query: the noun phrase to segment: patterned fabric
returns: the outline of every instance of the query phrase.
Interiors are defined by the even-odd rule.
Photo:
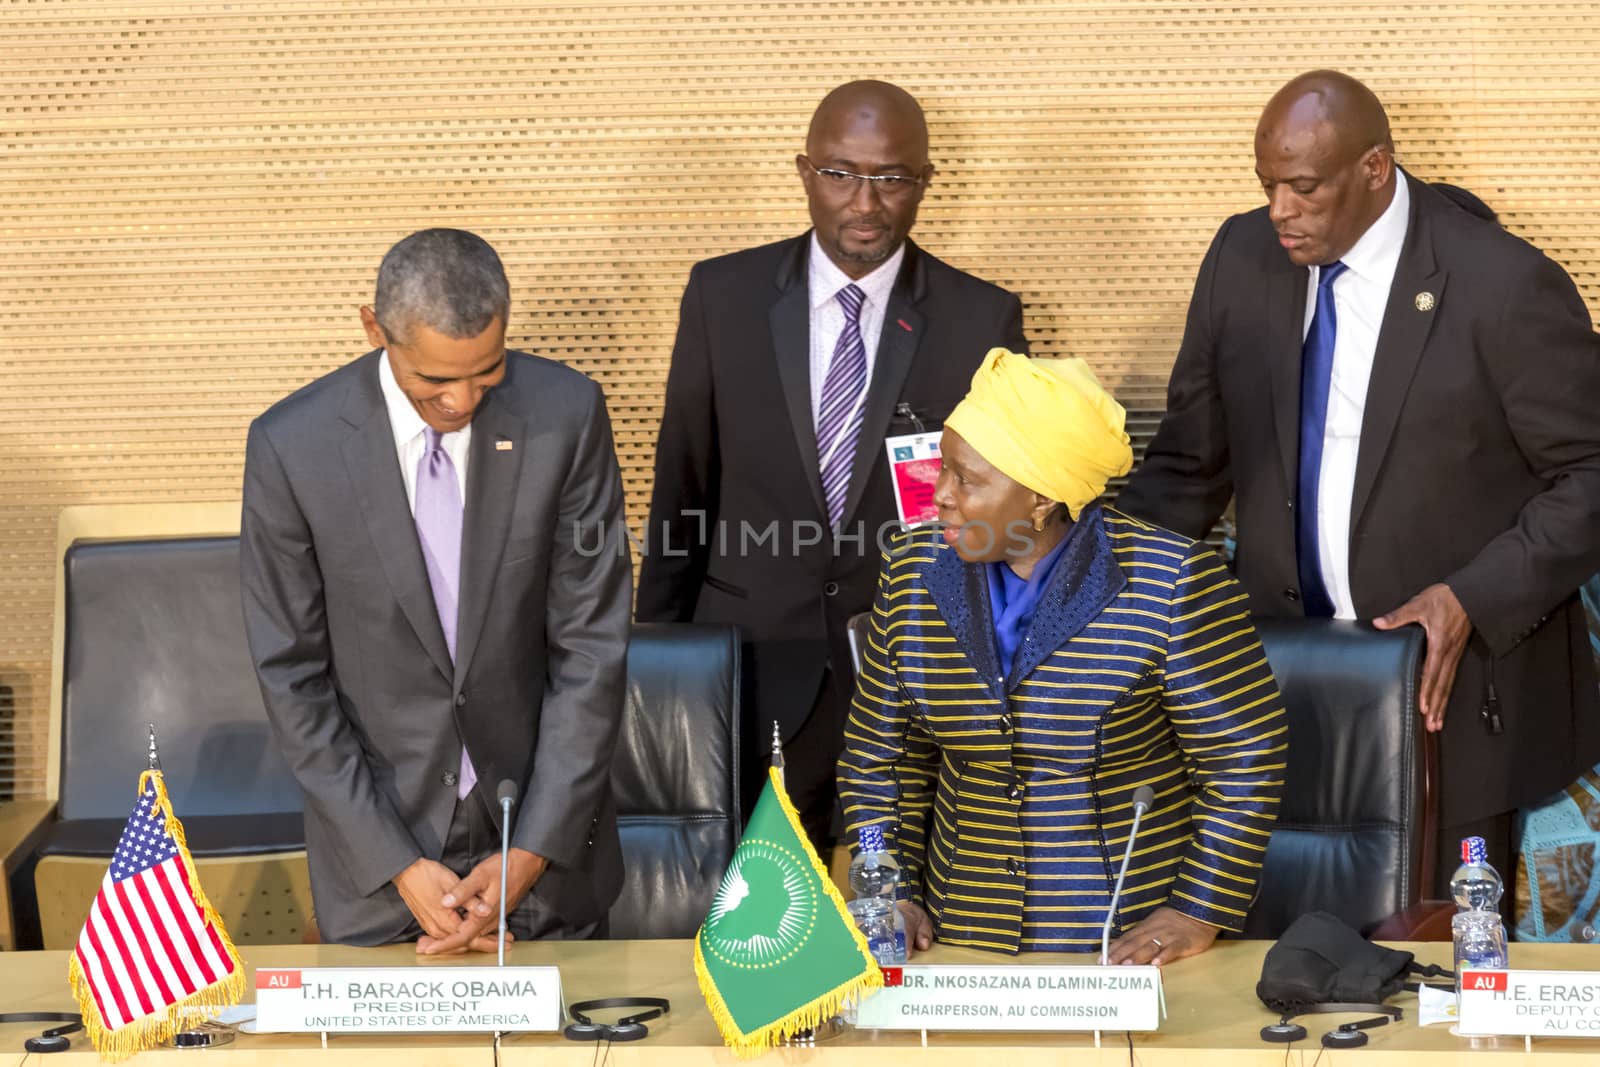
[[[817,434],[821,478],[831,526],[837,527],[842,519],[856,447],[864,417],[863,393],[867,385],[867,358],[859,326],[865,293],[852,283],[840,289],[836,297],[844,313],[845,321],[825,378]]]
[[[1517,941],[1592,942],[1600,938],[1600,825],[1600,766],[1582,773],[1572,785],[1542,805],[1518,813],[1521,862],[1514,881],[1516,925],[1514,933]],[[1600,667],[1600,575],[1593,576],[1581,589],[1591,653]]]
[[[942,942],[1009,951],[1096,949],[1132,816],[1132,793],[1148,783],[1158,799],[1143,823],[1114,928],[1123,931],[1163,903],[1223,929],[1238,930],[1251,903],[1282,788],[1286,735],[1280,695],[1247,615],[1246,596],[1211,549],[1093,504],[1076,525],[1009,675],[998,672],[983,564],[966,565],[932,530],[906,534],[886,558],[840,765],[840,792],[850,828],[879,824],[907,875],[906,895],[927,907]]]

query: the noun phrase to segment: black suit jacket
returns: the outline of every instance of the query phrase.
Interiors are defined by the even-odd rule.
[[[1460,209],[1423,183],[1403,175],[1412,197],[1408,230],[1383,319],[1367,395],[1352,501],[1349,568],[1354,604],[1361,620],[1383,615],[1434,582],[1450,585],[1476,629],[1458,673],[1441,739],[1442,818],[1446,826],[1509,810],[1563,787],[1600,757],[1600,703],[1577,589],[1600,565],[1600,347],[1584,304],[1566,272],[1526,242]],[[1218,232],[1200,269],[1168,395],[1168,412],[1140,467],[1118,500],[1120,508],[1188,535],[1202,536],[1236,495],[1238,575],[1262,615],[1300,615],[1294,526],[1301,354],[1308,271],[1289,263],[1263,208],[1228,220]],[[1493,733],[1482,709],[1497,695],[1504,733]]]
[[[966,394],[972,375],[991,346],[1025,349],[1020,301],[1015,295],[951,267],[908,242],[878,344],[842,527],[846,536],[835,553],[827,525],[810,398],[808,262],[810,233],[703,262],[693,268],[683,297],[656,457],[654,486],[635,615],[642,621],[690,620],[738,624],[753,644],[758,727],[776,717],[788,738],[803,724],[815,701],[824,669],[830,662],[839,678],[853,678],[844,625],[850,616],[870,608],[879,570],[878,532],[897,521],[883,439],[915,430],[913,422],[895,414],[902,403],[932,431]]]
[[[620,533],[600,552],[601,537],[623,523],[622,486],[603,395],[594,381],[555,362],[508,351],[505,379],[485,396],[474,418],[466,485],[456,657],[451,659],[433,600],[379,381],[380,352],[373,352],[313,382],[265,412],[250,426],[244,475],[241,563],[245,624],[268,716],[304,793],[308,857],[318,926],[326,941],[376,945],[397,939],[412,920],[391,879],[420,855],[439,860],[457,800],[456,775],[464,737],[478,775],[477,793],[494,811],[496,784],[508,778],[520,787],[510,841],[551,861],[531,892],[572,927],[601,919],[621,888],[622,864],[609,772],[622,710],[632,568]]]

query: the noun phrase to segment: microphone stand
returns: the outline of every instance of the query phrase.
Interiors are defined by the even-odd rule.
[[[1113,920],[1116,916],[1125,878],[1130,862],[1135,841],[1137,837],[1142,816],[1154,803],[1154,791],[1149,785],[1143,785],[1135,791],[1133,799],[1133,822],[1106,917],[1102,929],[1102,952],[1099,964],[1107,966],[1109,955],[1109,936]]]
[[[505,960],[505,939],[507,931],[507,869],[509,850],[509,829],[511,818],[511,810],[517,790],[515,783],[508,779],[500,782],[497,788],[497,799],[501,808],[502,820],[502,843],[500,879],[498,941],[498,966],[503,968]]]

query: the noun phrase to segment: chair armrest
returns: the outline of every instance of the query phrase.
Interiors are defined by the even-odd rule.
[[[1387,917],[1373,931],[1370,939],[1374,941],[1409,941],[1440,942],[1452,940],[1451,919],[1457,909],[1452,901],[1423,900]]]
[[[54,814],[55,803],[43,800],[27,800],[0,803],[0,950],[15,950],[16,941],[10,893],[10,877],[37,849]]]

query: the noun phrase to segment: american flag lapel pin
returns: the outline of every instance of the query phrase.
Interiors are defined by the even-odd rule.
[[[507,452],[514,450],[515,444],[513,440],[506,438],[500,438],[496,440],[494,447],[496,451]]]

